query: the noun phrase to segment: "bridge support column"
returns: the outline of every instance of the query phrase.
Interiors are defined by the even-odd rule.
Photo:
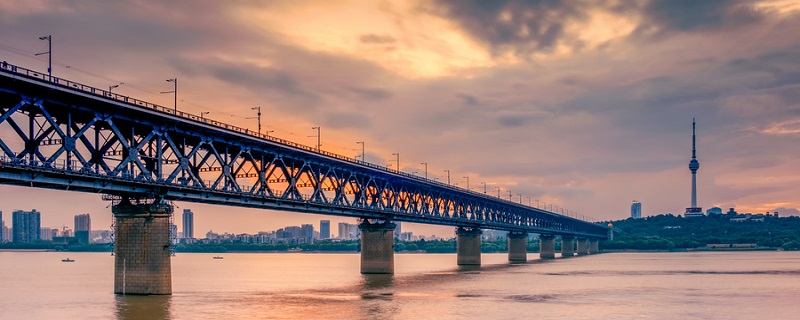
[[[588,254],[589,248],[589,240],[584,238],[580,238],[578,239],[577,240],[577,255],[581,256],[586,255]]]
[[[527,262],[527,248],[528,234],[524,232],[512,232],[514,231],[508,233],[508,258],[510,262]]]
[[[459,227],[456,229],[457,239],[457,264],[461,266],[472,265],[481,265],[481,239],[482,231],[477,228]]]
[[[555,258],[555,236],[546,234],[540,234],[540,259],[551,259]]]
[[[589,239],[588,253],[591,254],[595,254],[599,253],[599,240],[597,239],[591,239],[590,241]]]
[[[115,242],[114,246],[115,270],[114,293],[119,294],[158,295],[171,295],[170,218],[174,208],[167,203],[133,204],[125,197],[119,204],[113,205],[112,210],[115,221]]]
[[[363,221],[359,226],[361,237],[361,274],[394,274],[394,235],[395,223],[387,222],[372,224],[367,221]]]
[[[570,257],[574,256],[575,250],[575,239],[574,237],[562,236],[561,238],[562,242],[561,249],[561,256],[564,257]]]

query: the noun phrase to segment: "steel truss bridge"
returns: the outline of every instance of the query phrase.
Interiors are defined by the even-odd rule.
[[[607,227],[590,222],[474,192],[248,130],[12,65],[3,62],[0,67],[0,183],[4,184],[125,196],[131,196],[341,216],[512,231],[595,238],[607,238]]]

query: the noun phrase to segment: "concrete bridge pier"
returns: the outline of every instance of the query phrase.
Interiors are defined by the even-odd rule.
[[[456,229],[457,241],[457,264],[460,266],[481,265],[481,238],[482,232],[479,228],[463,227],[459,227]]]
[[[359,225],[361,237],[361,274],[394,274],[394,230],[396,225],[388,221],[380,223],[371,223],[366,220]]]
[[[132,204],[126,197],[119,203],[112,206],[112,211],[115,221],[115,239],[114,250],[115,262],[114,293],[119,294],[156,295],[171,295],[171,285],[170,216],[173,211],[173,206],[160,202],[145,204]]]
[[[597,239],[590,239],[589,242],[588,250],[589,254],[595,254],[599,253],[599,240]]]
[[[561,254],[562,258],[565,257],[570,257],[574,256],[575,250],[575,239],[574,237],[562,236],[561,238],[562,242],[561,249]]]
[[[577,239],[577,255],[581,256],[590,254],[589,253],[589,240],[585,238],[581,238]]]
[[[555,259],[555,236],[547,234],[540,234],[539,238],[540,240],[540,259]]]
[[[515,232],[513,231],[508,233],[508,258],[510,262],[527,262],[527,248],[528,234],[524,232]]]

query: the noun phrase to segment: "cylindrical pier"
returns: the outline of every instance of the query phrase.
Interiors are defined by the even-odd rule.
[[[547,234],[542,234],[539,236],[540,242],[540,259],[551,259],[555,258],[555,236]]]
[[[574,256],[575,250],[575,239],[574,237],[562,236],[561,238],[562,242],[561,247],[561,256],[564,257],[570,257]]]
[[[528,234],[523,232],[509,232],[508,237],[508,258],[510,262],[527,262],[527,248]]]
[[[361,237],[361,274],[394,274],[394,234],[395,224],[390,222],[371,224],[366,221],[359,225]]]
[[[589,254],[595,254],[599,253],[599,240],[597,239],[592,239],[590,240],[589,241]]]
[[[581,238],[577,239],[577,255],[581,256],[590,254],[589,253],[589,240],[585,238]]]
[[[147,204],[132,204],[126,200],[112,207],[115,221],[115,273],[114,292],[118,294],[159,295],[171,295],[170,221],[169,217],[174,209],[171,205],[159,203]]]
[[[482,231],[477,228],[458,227],[456,230],[457,238],[457,264],[461,266],[477,265],[481,265],[481,239]]]

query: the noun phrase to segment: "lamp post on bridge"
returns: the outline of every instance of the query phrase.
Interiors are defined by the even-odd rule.
[[[400,172],[400,156],[399,152],[397,153],[393,153],[391,154],[396,156],[396,161],[397,169],[396,167],[397,172]]]
[[[177,113],[177,82],[178,84],[177,78],[166,79],[167,82],[172,82],[174,85],[174,89],[171,91],[165,91],[161,92],[161,94],[172,93],[174,94],[174,110],[176,115]]]
[[[425,179],[428,179],[428,164],[427,162],[423,162],[419,164],[421,164],[424,165]]]
[[[366,162],[365,157],[365,141],[357,141],[356,143],[361,145],[362,147],[361,161]]]
[[[519,198],[519,203],[522,204],[522,195],[520,194],[518,194]]]
[[[258,133],[260,136],[261,132],[261,107],[259,106],[255,106],[257,107],[252,107],[251,110],[257,110],[257,115]]]
[[[487,192],[487,186],[486,182],[482,182],[482,183],[484,187],[484,194],[488,193]]]
[[[495,187],[497,190],[497,194],[498,200],[501,196],[500,194],[501,188],[499,187]]]
[[[447,172],[447,184],[450,185],[450,170],[448,169],[446,169],[442,171]]]
[[[317,126],[313,127],[312,126],[312,130],[316,129],[317,131],[317,135],[315,136],[308,136],[311,137],[317,137],[317,152],[320,152],[321,148],[321,127]]]
[[[469,181],[469,177],[467,176],[462,177],[466,179],[466,189],[469,190],[470,188]]]
[[[110,85],[108,91],[109,95],[111,94],[113,89],[117,88],[121,85],[125,83],[124,82],[120,82],[120,83],[112,85]]]
[[[48,42],[48,50],[49,51],[45,52],[36,53],[35,56],[38,56],[44,54],[48,54],[48,74],[51,78],[52,76],[52,35],[48,35],[46,36],[39,37],[40,40],[47,40]]]
[[[210,114],[210,111],[202,111],[201,114],[201,120],[203,120],[204,119],[204,115],[209,114]]]
[[[528,201],[528,205],[530,208],[531,204],[531,198],[530,196],[526,196],[526,197]]]

